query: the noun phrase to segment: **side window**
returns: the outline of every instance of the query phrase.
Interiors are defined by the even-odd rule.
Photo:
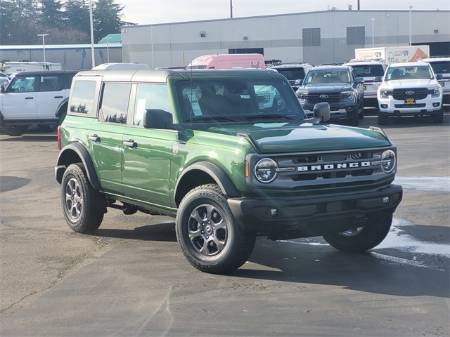
[[[95,107],[96,85],[96,81],[90,80],[76,80],[74,83],[70,98],[70,113],[85,114],[90,114],[95,115]]]
[[[20,76],[14,78],[12,83],[10,84],[8,88],[8,92],[15,93],[29,92],[33,92],[37,91],[38,80],[39,76],[32,76],[20,77]]]
[[[133,124],[138,126],[142,126],[144,112],[151,109],[154,110],[163,110],[168,112],[172,112],[171,102],[167,85],[163,84],[142,83],[138,84],[136,94],[136,101],[134,115]]]
[[[70,89],[72,81],[74,75],[72,74],[63,74],[65,75],[61,75],[59,79],[60,85],[60,86],[59,90],[63,90]]]
[[[131,88],[131,83],[107,82],[104,85],[102,98],[101,101],[101,113],[100,117],[102,121],[106,122],[126,124],[127,122],[128,107]]]
[[[57,91],[61,90],[60,89],[60,85],[59,76],[53,75],[42,75],[44,76],[40,76],[40,80],[39,89],[40,92]]]

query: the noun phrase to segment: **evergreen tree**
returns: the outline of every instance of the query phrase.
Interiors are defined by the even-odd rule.
[[[97,41],[109,34],[114,33],[120,33],[120,28],[122,23],[121,19],[123,7],[115,3],[114,4],[114,0],[98,0],[95,7],[94,12],[94,32],[95,40]]]
[[[72,0],[67,2],[65,5],[66,26],[79,31],[89,36],[90,34],[90,29],[89,8],[87,0]]]
[[[41,0],[41,22],[43,26],[48,27],[52,27],[57,28],[62,27],[64,23],[64,19],[62,9],[62,5],[61,1],[57,0]]]

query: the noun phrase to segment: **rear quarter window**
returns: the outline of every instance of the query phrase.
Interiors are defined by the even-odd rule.
[[[70,98],[69,107],[69,114],[74,115],[82,115],[92,117],[96,117],[96,94],[97,82],[93,80],[74,80]]]

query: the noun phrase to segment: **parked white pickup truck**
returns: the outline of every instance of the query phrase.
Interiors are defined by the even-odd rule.
[[[430,65],[424,62],[413,62],[411,63],[403,63],[391,64],[387,69],[383,81],[378,90],[377,94],[379,106],[379,124],[387,124],[389,117],[410,116],[418,116],[431,115],[434,121],[441,124],[443,120],[442,101],[442,88],[437,79]]]
[[[450,57],[442,57],[440,58],[431,58],[422,60],[422,61],[430,64],[435,74],[437,79],[441,85],[443,89],[443,104],[450,104]]]
[[[1,87],[0,100],[0,130],[4,133],[11,135],[18,135],[22,134],[32,127],[39,127],[46,126],[51,128],[56,127],[65,116],[67,109],[67,102],[72,79],[76,72],[52,71],[45,71],[43,72],[24,72],[16,74],[6,87]]]

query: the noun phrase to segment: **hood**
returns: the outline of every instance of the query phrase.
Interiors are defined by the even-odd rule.
[[[383,82],[382,87],[386,89],[392,89],[413,88],[428,88],[432,86],[436,86],[440,84],[434,79],[419,79],[411,80],[413,79],[409,79],[407,80],[397,80],[387,81]]]
[[[391,144],[387,138],[382,134],[373,130],[334,125],[314,125],[310,123],[304,123],[300,125],[291,125],[284,123],[258,123],[249,125],[234,125],[218,127],[211,127],[207,131],[212,132],[237,135],[240,134],[246,134],[256,146],[259,153],[290,153],[303,152],[326,151],[380,147],[390,146]]]
[[[310,94],[318,93],[316,94],[325,93],[339,93],[343,91],[349,91],[353,90],[352,86],[348,84],[342,83],[341,84],[337,83],[335,84],[319,84],[303,86],[299,88],[300,91]]]

